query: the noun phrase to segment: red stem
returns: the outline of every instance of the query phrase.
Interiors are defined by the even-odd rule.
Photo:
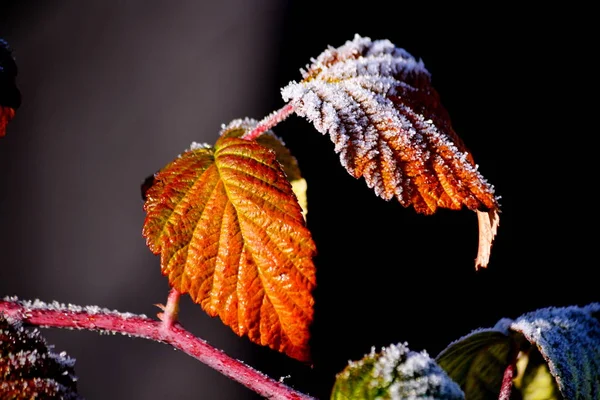
[[[257,126],[251,131],[243,135],[242,138],[249,140],[254,140],[267,130],[270,129],[287,118],[294,111],[294,107],[289,103],[283,107],[279,110],[272,113],[259,122]]]
[[[50,327],[89,330],[93,331],[118,333],[147,339],[167,344],[195,358],[233,380],[247,387],[265,398],[314,400],[314,398],[299,392],[257,371],[245,364],[232,358],[186,330],[178,323],[167,317],[172,323],[169,327],[165,321],[156,321],[145,316],[119,312],[92,306],[84,307],[60,304],[55,302],[49,304],[38,301],[33,302],[21,301],[15,298],[6,298],[0,301],[0,314],[4,314],[10,319],[20,320],[28,324],[46,328]],[[171,292],[169,299],[177,300],[179,295]],[[166,314],[169,306],[169,302],[165,309]]]
[[[511,395],[513,384],[513,380],[515,372],[516,367],[516,363],[512,361],[507,367],[504,372],[502,381],[501,388],[499,395],[498,400],[509,400]]]

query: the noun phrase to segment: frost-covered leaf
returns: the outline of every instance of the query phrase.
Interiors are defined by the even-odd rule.
[[[54,354],[38,330],[29,330],[24,328],[20,322],[13,322],[6,319],[0,313],[0,398],[4,399],[21,400],[38,399],[42,400],[57,399],[78,399],[82,398],[77,394],[77,379],[74,373],[74,359],[70,358],[64,353]]]
[[[161,270],[172,286],[182,293],[187,293],[211,316],[219,316],[238,336],[247,335],[251,341],[275,349],[301,361],[309,361],[309,328],[313,318],[313,302],[312,291],[315,286],[315,269],[312,259],[317,249],[307,228],[299,205],[274,151],[254,141],[221,135],[214,147],[194,145],[155,175],[153,184],[146,192],[144,208],[147,213],[143,233],[149,247],[154,253],[161,255]]]
[[[521,398],[530,400],[591,399],[600,399],[600,323],[597,316],[600,311],[600,303],[593,303],[583,307],[572,306],[560,308],[552,307],[540,309],[523,315],[515,320],[501,319],[493,329],[478,329],[447,346],[436,358],[437,363],[464,389],[467,399],[497,399],[504,372],[509,365],[515,363],[518,373],[514,381],[514,390],[519,390]]]
[[[600,303],[593,303],[583,307],[574,306],[566,307],[550,307],[541,309],[525,314],[518,318],[511,324],[510,329],[523,335],[525,339],[537,348],[547,364],[550,372],[554,378],[561,394],[566,399],[600,399],[600,321],[592,314],[600,312]]]
[[[414,399],[432,400],[437,399],[465,399],[464,394],[459,387],[424,351],[419,353],[409,350],[406,344],[398,344],[383,348],[379,353],[374,349],[360,361],[351,361],[345,369],[337,375],[331,396],[331,400],[365,399],[391,400]]]
[[[441,104],[438,93],[431,85],[430,76],[423,63],[387,40],[372,41],[368,38],[357,35],[338,49],[330,47],[313,60],[306,70],[302,70],[302,82],[292,82],[282,89],[282,98],[292,104],[296,113],[312,122],[319,132],[329,135],[344,167],[355,178],[363,177],[368,185],[379,196],[388,201],[395,197],[404,207],[413,206],[418,213],[432,214],[440,207],[458,210],[464,207],[477,212],[480,229],[480,240],[476,268],[488,266],[490,249],[499,224],[499,204],[493,188],[480,174],[472,156],[453,129],[447,112]]]
[[[469,400],[480,399],[497,400],[500,389],[504,371],[511,362],[510,358],[512,341],[506,329],[507,320],[501,320],[493,329],[478,329],[450,344],[436,357],[436,361],[454,381],[458,383]]]
[[[306,181],[302,176],[297,160],[286,146],[283,140],[275,135],[271,129],[262,133],[256,140],[258,143],[275,151],[277,160],[282,166],[283,170],[291,184],[293,191],[296,196],[301,207],[305,218],[307,213],[307,185]],[[248,118],[234,120],[222,128],[220,135],[230,137],[239,137],[252,130],[258,125],[259,121]]]
[[[0,38],[0,137],[5,136],[7,124],[14,118],[16,111],[19,107],[21,102],[21,94],[17,87],[15,82],[18,71],[17,66],[13,57],[11,48],[6,41]]]

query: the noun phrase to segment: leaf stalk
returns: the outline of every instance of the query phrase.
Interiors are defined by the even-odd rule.
[[[248,132],[241,137],[248,140],[254,140],[260,136],[261,134],[275,126],[284,120],[291,115],[294,111],[294,107],[291,103],[287,103],[286,105],[279,110],[273,112],[261,120],[258,124],[253,130]]]

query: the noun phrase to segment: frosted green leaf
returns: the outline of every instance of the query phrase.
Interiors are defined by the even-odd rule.
[[[455,382],[457,382],[465,393],[467,400],[487,400],[498,399],[504,371],[510,363],[511,339],[506,327],[512,321],[504,319],[497,323],[495,327],[490,329],[479,329],[453,342],[436,357],[437,362]]]
[[[600,399],[600,321],[592,314],[600,312],[600,303],[592,303],[584,307],[572,306],[560,308],[550,307],[541,309],[522,315],[511,324],[510,329],[523,335],[532,345],[536,346],[548,366],[549,371],[556,381],[561,394],[566,399]]]
[[[518,391],[519,398],[526,400],[551,400],[570,399],[577,400],[600,399],[600,324],[598,317],[600,310],[600,303],[592,303],[584,307],[571,306],[561,308],[553,307],[545,308],[524,314],[515,320],[503,319],[492,329],[478,329],[452,343],[436,357],[436,361],[461,388],[469,400],[478,399],[498,399],[504,371],[516,359],[517,376],[513,381],[513,391]]]
[[[451,380],[445,372],[424,351],[419,353],[410,351],[404,343],[382,348],[378,354],[373,347],[370,354],[358,361],[351,361],[345,369],[337,375],[331,397],[332,400],[364,399],[392,400],[411,399],[418,400],[453,399],[465,399],[464,395],[457,383]]]

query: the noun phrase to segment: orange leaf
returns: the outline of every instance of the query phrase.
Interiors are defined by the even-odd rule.
[[[257,137],[256,141],[260,144],[275,151],[277,160],[281,165],[285,174],[292,185],[293,192],[296,196],[301,207],[305,218],[307,213],[307,199],[306,195],[307,187],[306,180],[302,178],[300,169],[297,160],[286,146],[282,139],[276,136],[271,130],[268,130]],[[249,118],[235,120],[224,126],[220,134],[221,136],[234,137],[239,137],[252,130],[258,125],[259,121]]]
[[[488,184],[479,172],[472,156],[453,129],[448,114],[440,102],[438,94],[430,83],[430,75],[422,63],[387,40],[374,41],[356,35],[353,40],[338,48],[329,48],[313,61],[307,70],[302,70],[303,80],[299,83],[293,82],[281,90],[284,100],[289,101],[298,115],[305,117],[323,134],[329,134],[342,163],[349,173],[356,178],[363,177],[376,194],[386,200],[396,199],[405,207],[413,206],[418,213],[432,214],[440,207],[458,210],[464,207],[487,215],[479,218],[480,230],[479,254],[476,259],[476,268],[487,266],[491,244],[496,233],[499,222],[499,205],[492,186]]]
[[[188,293],[210,316],[217,316],[238,335],[247,335],[252,342],[267,346],[302,361],[309,361],[309,328],[313,318],[313,290],[315,286],[315,269],[312,259],[316,249],[291,186],[276,157],[275,152],[253,141],[223,136],[217,142],[215,148],[193,147],[157,173],[152,186],[147,190],[144,208],[147,213],[143,233],[149,247],[155,253],[161,255],[161,270],[172,286],[182,293]]]

